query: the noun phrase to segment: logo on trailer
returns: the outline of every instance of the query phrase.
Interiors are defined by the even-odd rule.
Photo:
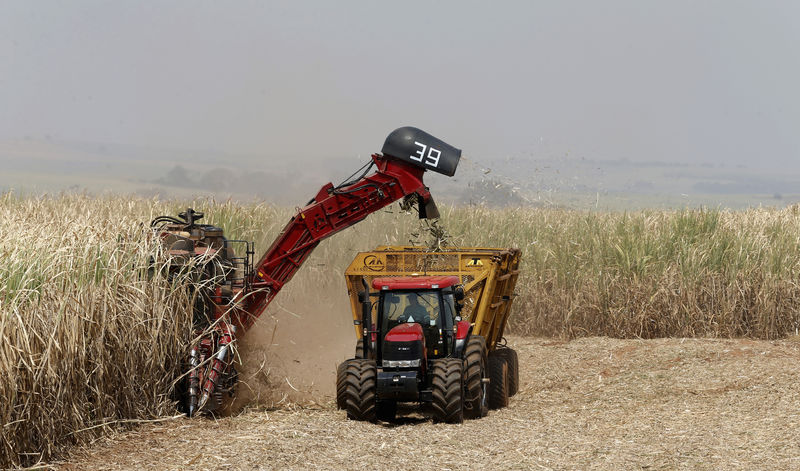
[[[374,271],[383,271],[385,268],[385,263],[382,259],[375,255],[369,255],[364,258],[364,266],[367,270]]]
[[[483,264],[480,258],[472,258],[467,264],[467,266],[482,266]]]

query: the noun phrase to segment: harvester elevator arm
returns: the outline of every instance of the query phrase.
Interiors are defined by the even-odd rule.
[[[290,220],[278,237],[256,265],[250,285],[254,290],[246,297],[244,318],[240,319],[240,323],[246,330],[259,317],[281,289],[293,276],[316,246],[324,239],[363,220],[370,214],[383,208],[400,199],[414,194],[418,195],[421,215],[435,217],[437,214],[426,214],[435,208],[430,194],[422,179],[425,168],[416,167],[400,160],[393,159],[375,153],[372,158],[377,168],[375,173],[342,187],[335,187],[329,183],[322,187],[316,196]]]

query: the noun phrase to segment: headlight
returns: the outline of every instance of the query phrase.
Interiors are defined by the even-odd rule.
[[[416,359],[414,360],[383,360],[382,365],[385,368],[393,368],[414,367],[419,367],[420,363],[420,359]]]

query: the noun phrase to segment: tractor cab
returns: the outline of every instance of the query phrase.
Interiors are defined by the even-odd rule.
[[[378,305],[374,349],[375,357],[383,367],[423,367],[427,360],[452,356],[455,348],[455,327],[457,320],[456,295],[460,281],[457,276],[418,276],[408,277],[375,278],[371,286],[378,291]]]
[[[362,294],[362,320],[358,323],[371,328],[364,328],[361,343],[362,357],[376,363],[376,403],[382,417],[394,415],[397,402],[432,402],[433,376],[444,374],[441,368],[442,362],[456,362],[461,366],[461,350],[469,329],[469,323],[459,319],[459,302],[464,298],[459,276],[411,276],[374,278],[371,285],[376,292]],[[378,297],[376,317],[372,317],[372,303],[369,298]]]

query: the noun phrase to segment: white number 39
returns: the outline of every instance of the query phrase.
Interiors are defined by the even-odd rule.
[[[432,167],[437,167],[440,159],[441,151],[432,147],[428,147],[428,146],[419,142],[415,141],[414,144],[420,147],[415,154],[411,155],[410,158],[416,161],[421,162]]]

